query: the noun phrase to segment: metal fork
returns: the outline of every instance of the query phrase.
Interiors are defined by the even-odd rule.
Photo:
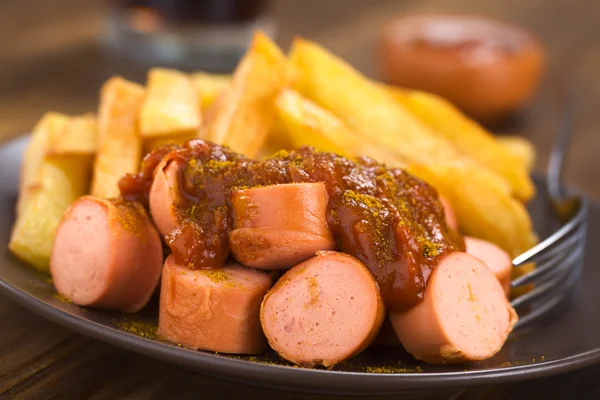
[[[567,194],[561,183],[564,163],[572,131],[573,115],[573,93],[564,81],[559,81],[555,91],[562,113],[557,136],[549,158],[546,181],[550,203],[557,218],[563,224],[558,230],[535,246],[517,257],[512,262],[514,267],[534,262],[538,264],[534,270],[515,279],[511,283],[512,288],[520,287],[524,285],[534,285],[534,289],[514,299],[511,303],[521,318],[517,326],[521,327],[536,319],[552,309],[569,294],[578,281],[584,254],[588,205],[587,201],[579,196]]]

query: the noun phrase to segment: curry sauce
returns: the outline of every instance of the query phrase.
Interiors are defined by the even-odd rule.
[[[182,146],[170,145],[159,147],[145,157],[139,174],[124,176],[119,184],[124,199],[137,200],[148,206],[148,196],[156,166],[175,161],[184,166],[180,171],[179,181],[181,190],[175,196],[174,211],[178,217],[179,225],[165,238],[178,264],[194,269],[222,267],[229,255],[228,231],[233,230],[232,191],[254,187],[287,183],[324,182],[328,194],[327,221],[341,251],[356,257],[368,267],[378,283],[385,303],[392,310],[404,310],[421,301],[430,274],[443,256],[453,251],[464,251],[465,247],[461,236],[447,226],[442,207],[435,189],[399,168],[389,168],[369,158],[349,159],[332,153],[322,152],[306,147],[291,151],[281,151],[262,160],[251,160],[226,148],[195,138]]]

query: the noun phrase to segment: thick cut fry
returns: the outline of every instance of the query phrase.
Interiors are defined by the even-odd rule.
[[[91,194],[98,197],[111,198],[119,195],[118,182],[124,174],[137,172],[140,164],[142,145],[137,126],[137,118],[144,96],[144,87],[115,76],[105,83],[101,91],[98,119],[98,150],[94,166]]]
[[[89,127],[85,122],[83,131],[76,129],[87,117],[69,117],[63,114],[47,113],[34,128],[32,138],[24,155],[24,161],[22,166],[17,220],[14,225],[9,244],[10,250],[19,258],[42,271],[48,271],[49,259],[55,231],[64,211],[78,197],[86,193],[88,186],[93,152],[79,152],[83,147],[78,143],[89,141]],[[50,148],[61,151],[50,152]]]
[[[348,126],[366,137],[370,140],[395,151],[404,159],[416,162],[430,162],[434,160],[452,161],[461,158],[460,154],[449,141],[437,134],[409,112],[385,90],[371,82],[343,61],[332,55],[318,45],[304,40],[295,40],[290,55],[290,62],[294,75],[294,87],[302,94],[342,118]]]
[[[201,110],[206,110],[214,103],[217,98],[230,83],[231,81],[231,76],[224,74],[214,74],[203,72],[196,72],[191,74],[190,78],[197,92],[198,98],[199,96]]]
[[[462,163],[440,163],[428,165],[410,165],[407,170],[434,186],[442,196],[448,200],[458,218],[460,230],[465,234],[488,240],[498,245],[514,257],[533,246],[537,240],[533,232],[530,218],[524,206],[518,201],[494,185],[490,185],[486,175],[481,175],[479,170]]]
[[[219,144],[226,144],[236,151],[252,157],[257,153],[264,143],[273,126],[275,115],[274,103],[276,97],[286,83],[286,59],[277,46],[265,35],[259,33],[255,35],[251,47],[238,66],[233,76],[231,83],[207,112],[206,124],[202,130],[201,137]]]
[[[16,211],[17,217],[21,215],[24,205],[28,200],[32,193],[32,188],[39,187],[41,175],[40,171],[43,163],[52,131],[60,131],[67,125],[69,117],[66,115],[53,112],[47,112],[33,128],[31,138],[27,148],[24,153],[20,179],[19,194]]]
[[[46,153],[53,156],[63,156],[76,155],[92,157],[96,152],[97,140],[97,129],[95,116],[90,113],[85,115],[70,117],[66,124],[51,130],[48,147]]]
[[[299,92],[340,117],[345,123],[368,141],[397,154],[399,158],[407,162],[429,165],[441,162],[466,162],[466,157],[459,153],[451,142],[430,128],[404,108],[386,89],[372,82],[341,60],[330,54],[316,44],[302,40],[295,40],[290,56],[294,85]],[[504,178],[488,170],[480,171],[498,189],[510,194],[511,187]],[[482,168],[472,162],[471,168]]]
[[[350,128],[338,117],[291,89],[284,89],[276,100],[277,120],[279,129],[288,137],[295,148],[305,145],[311,146],[323,151],[328,151],[349,157],[368,156],[390,166],[399,166],[403,164],[396,154],[365,139]]]
[[[328,111],[291,89],[284,89],[276,100],[277,124],[289,137],[293,146],[298,147],[305,145],[314,147],[320,150],[332,152],[346,156],[354,155],[356,148],[353,132],[338,118]]]
[[[49,260],[55,232],[63,213],[74,200],[86,193],[89,182],[89,158],[78,156],[69,156],[62,158],[54,157],[45,159],[41,164],[39,185],[26,189],[28,198],[29,197],[15,223],[12,233],[9,248],[17,257],[34,266],[38,270],[47,272],[49,267]]]
[[[194,132],[198,130],[201,122],[200,103],[196,90],[190,78],[184,73],[174,70],[156,68],[149,71],[148,78],[146,96],[142,105],[139,122],[140,132],[143,137],[152,137],[182,134],[188,132]]]
[[[498,143],[505,148],[505,150],[509,153],[516,159],[518,159],[527,171],[532,171],[536,157],[534,145],[528,140],[522,137],[514,136],[498,136]]]
[[[397,88],[389,87],[390,92],[397,94],[393,96],[408,110],[420,119],[433,130],[441,134],[447,139],[452,142],[461,153],[477,162],[491,171],[503,177],[510,183],[514,196],[522,201],[528,201],[534,194],[535,188],[527,170],[519,160],[509,152],[489,133],[477,123],[466,116],[448,101],[436,95],[419,91],[405,91]]]
[[[256,153],[255,158],[259,159],[273,154],[274,153],[281,150],[290,150],[294,148],[286,131],[284,127],[280,126],[280,121],[276,119],[273,126],[271,130],[268,134],[264,144],[260,150]]]

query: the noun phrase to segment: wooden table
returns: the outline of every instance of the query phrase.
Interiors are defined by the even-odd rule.
[[[576,131],[566,175],[567,183],[600,200],[600,188],[595,175],[600,171],[600,132],[600,30],[600,2],[594,0],[571,2],[556,0],[422,0],[386,1],[280,0],[274,6],[273,11],[279,23],[279,41],[285,48],[295,34],[302,35],[320,42],[371,76],[378,76],[373,56],[377,28],[395,13],[439,11],[483,13],[520,24],[534,31],[547,46],[549,57],[549,75],[568,75],[577,93]],[[24,0],[19,2],[1,2],[0,10],[0,138],[4,140],[28,131],[43,112],[49,109],[70,113],[80,113],[95,109],[99,85],[110,75],[117,73],[142,82],[146,73],[144,66],[106,54],[98,42],[105,15],[106,2],[67,0]],[[162,398],[176,395],[180,398],[226,399],[239,397],[254,398],[305,399],[311,396],[272,391],[205,378],[81,336],[50,323],[0,296],[0,398],[147,398]],[[600,398],[600,386],[597,382],[600,365],[558,377],[511,385],[445,392],[429,395],[424,398],[483,399],[556,398]],[[543,89],[534,101],[505,132],[522,134],[534,142],[539,152],[536,169],[543,171],[555,132],[559,113]]]

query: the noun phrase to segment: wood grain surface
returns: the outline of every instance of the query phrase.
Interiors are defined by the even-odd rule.
[[[548,82],[554,77],[567,77],[576,92],[575,132],[565,177],[566,183],[600,201],[600,158],[596,154],[600,149],[600,1],[530,0],[388,0],[281,0],[274,2],[272,11],[279,25],[278,40],[286,49],[294,35],[301,35],[320,42],[370,76],[378,77],[375,49],[378,27],[395,14],[419,12],[464,12],[484,14],[522,25],[538,35],[547,48],[549,61],[546,83],[534,101],[499,132],[523,135],[531,139],[538,149],[537,171],[544,170],[557,126],[559,112],[550,95]],[[97,0],[23,0],[0,2],[0,142],[28,131],[39,117],[48,109],[69,113],[81,113],[96,109],[99,85],[110,76],[117,73],[138,81],[144,81],[147,66],[107,53],[101,40],[108,2]],[[0,295],[0,398],[17,398],[112,399],[116,398],[289,399],[306,399],[319,397],[257,388],[204,377],[75,334],[23,309]],[[516,399],[561,398],[600,399],[599,366],[594,366],[557,377],[509,385],[414,395],[424,399]]]

